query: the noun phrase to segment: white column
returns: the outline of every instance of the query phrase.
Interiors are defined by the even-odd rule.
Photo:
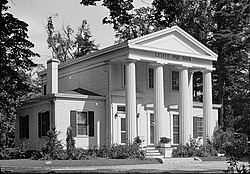
[[[206,145],[207,143],[207,138],[211,138],[212,134],[213,134],[213,130],[211,130],[210,123],[210,122],[212,115],[212,82],[211,71],[209,70],[207,70],[203,72],[203,144]]]
[[[188,69],[185,67],[181,67],[179,73],[179,80],[180,86],[179,84],[180,89],[179,94],[179,114],[180,138],[180,144],[184,145],[188,142],[190,134],[190,130],[189,126],[191,121],[189,117],[190,117],[190,97],[188,84]]]
[[[154,66],[154,80],[155,78],[154,85],[154,106],[155,124],[155,136],[154,143],[155,145],[159,145],[160,136],[161,138],[164,134],[163,129],[163,125],[164,107],[164,89],[163,70],[163,65],[159,64]]]
[[[134,139],[136,136],[136,79],[135,66],[135,62],[133,61],[127,61],[126,64],[126,129],[127,127],[126,132],[127,143],[132,143]]]
[[[188,75],[188,91],[189,89],[188,93],[189,97],[188,95],[189,102],[188,105],[189,103],[188,109],[189,111],[187,112],[188,116],[188,133],[189,137],[192,137],[193,139],[193,75],[194,71],[193,70],[189,70]]]

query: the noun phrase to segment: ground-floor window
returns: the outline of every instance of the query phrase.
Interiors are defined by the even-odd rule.
[[[193,118],[193,138],[203,137],[203,117],[199,117],[195,116]]]
[[[49,131],[50,127],[50,112],[48,111],[44,112],[42,112],[38,113],[38,131],[39,137],[46,136],[47,136],[47,132]]]
[[[180,137],[179,124],[179,115],[175,114],[173,114],[173,144],[179,144],[180,140],[179,142]]]
[[[94,111],[72,111],[74,110],[70,111],[70,126],[72,130],[73,137],[80,136],[88,135],[89,136],[94,136]]]
[[[23,116],[19,117],[19,121],[20,135],[20,139],[28,139],[29,137],[29,115],[25,115],[27,116]]]

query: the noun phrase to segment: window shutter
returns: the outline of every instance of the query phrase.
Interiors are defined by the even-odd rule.
[[[19,138],[22,139],[23,137],[23,117],[19,117]]]
[[[29,138],[29,115],[26,115],[25,119],[26,117],[25,122],[25,126],[26,124],[25,131],[25,135],[27,136],[25,136],[28,140]]]
[[[93,138],[94,134],[94,111],[89,111],[88,114],[89,128],[89,136],[92,136]]]
[[[42,135],[42,113],[38,113],[38,137],[40,138]]]
[[[70,126],[72,130],[72,136],[75,137],[76,137],[77,133],[76,132],[76,111],[70,111]]]
[[[198,121],[197,117],[193,117],[193,138],[197,138],[197,119]]]

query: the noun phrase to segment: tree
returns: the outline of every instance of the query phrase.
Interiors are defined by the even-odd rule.
[[[94,44],[94,41],[90,39],[92,36],[91,34],[89,25],[88,25],[86,20],[84,20],[83,19],[82,24],[78,29],[78,31],[75,38],[74,45],[74,46],[76,49],[74,52],[74,56],[77,57],[84,56],[82,55],[87,55],[87,54],[97,50],[99,46]]]
[[[74,31],[70,26],[71,25],[63,26],[62,27],[62,31],[59,31],[55,30],[53,22],[53,18],[57,17],[58,15],[56,14],[48,17],[47,20],[46,30],[48,35],[47,41],[48,45],[49,46],[47,47],[52,49],[52,57],[59,60],[61,62],[65,62],[71,59],[74,59],[92,52],[98,50],[98,45],[94,45],[94,40],[91,40],[92,35],[91,34],[89,26],[86,20],[82,20],[82,24],[78,29],[78,31],[75,37],[75,39],[73,39],[73,35]]]
[[[73,133],[71,127],[69,127],[67,128],[66,137],[66,146],[67,156],[70,160],[71,159],[74,157],[75,144],[75,141],[73,135]]]
[[[53,22],[53,18],[58,16],[57,15],[56,13],[55,15],[51,16],[48,17],[47,20],[46,30],[48,35],[47,41],[48,45],[49,46],[47,47],[52,49],[52,57],[59,60],[60,62],[64,62],[68,60],[68,59],[72,59],[74,57],[72,52],[74,43],[71,37],[73,33],[73,29],[69,25],[65,27],[63,25],[63,33],[55,30]]]
[[[215,101],[222,104],[222,109],[220,115],[220,125],[224,127],[226,116],[224,111],[230,104],[234,110],[236,105],[235,100],[238,96],[239,95],[243,96],[250,92],[248,87],[241,85],[248,81],[243,72],[248,69],[249,71],[249,58],[246,52],[250,38],[249,31],[250,1],[240,0],[235,1],[233,0],[224,0],[222,1],[214,0],[210,2],[214,9],[213,21],[216,23],[215,24],[212,31],[213,37],[211,44],[212,49],[215,50],[218,55],[218,61],[214,64],[216,69],[214,74],[215,74],[216,83],[214,85],[215,93]],[[243,102],[242,97],[238,102]],[[247,109],[243,107],[242,110]],[[234,114],[235,117],[238,116]]]
[[[38,54],[31,51],[31,48],[35,46],[28,40],[27,30],[28,24],[16,18],[11,14],[7,11],[9,7],[7,6],[8,0],[2,0],[0,3],[1,12],[0,17],[0,21],[1,25],[0,30],[0,67],[1,71],[0,78],[0,116],[0,128],[1,132],[0,137],[0,148],[13,145],[13,139],[14,123],[16,111],[16,107],[20,105],[21,99],[20,101],[21,96],[26,95],[28,91],[32,91],[26,72],[33,66],[36,65],[32,62],[31,57],[38,56]]]

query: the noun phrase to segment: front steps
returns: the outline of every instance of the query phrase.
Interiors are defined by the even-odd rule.
[[[146,149],[146,158],[164,158],[164,157],[161,153],[157,147],[153,146],[147,146]]]

